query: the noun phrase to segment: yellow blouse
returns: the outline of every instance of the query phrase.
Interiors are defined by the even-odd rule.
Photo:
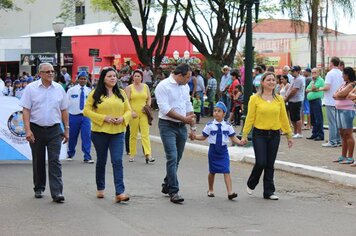
[[[115,134],[125,132],[128,123],[131,118],[131,108],[129,104],[128,99],[125,92],[120,89],[120,93],[124,96],[124,102],[119,98],[115,94],[109,97],[101,97],[102,103],[98,104],[96,110],[93,106],[94,101],[93,97],[94,91],[89,94],[83,112],[84,115],[91,119],[92,127],[91,125],[91,130],[95,132],[101,132],[111,134]],[[124,117],[124,122],[119,125],[115,125],[110,123],[104,122],[105,117],[109,115],[114,118]]]
[[[289,122],[286,110],[284,99],[279,95],[272,101],[266,101],[260,96],[256,94],[251,96],[249,101],[248,108],[248,113],[245,121],[244,128],[242,134],[243,138],[247,138],[248,134],[253,126],[259,129],[264,130],[281,130],[286,133],[288,138],[291,138],[292,132]]]

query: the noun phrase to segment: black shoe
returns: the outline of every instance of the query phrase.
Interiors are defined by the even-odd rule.
[[[228,195],[228,199],[231,200],[232,200],[238,196],[238,194],[234,192],[232,194]]]
[[[35,198],[43,198],[43,194],[42,190],[36,190],[35,193]]]
[[[184,197],[183,199],[178,193],[174,193],[170,195],[170,201],[174,203],[180,203],[184,201]]]
[[[57,195],[53,197],[53,201],[59,203],[63,203],[65,200],[64,196],[62,194],[58,194],[60,195]]]
[[[323,141],[324,139],[325,138],[317,137],[313,140],[316,141]]]
[[[318,137],[314,136],[311,136],[306,138],[306,139],[312,140]]]
[[[164,194],[168,194],[169,192],[168,186],[163,183],[162,186],[162,190],[160,191]]]

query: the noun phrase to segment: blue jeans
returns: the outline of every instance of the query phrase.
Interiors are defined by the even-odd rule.
[[[326,110],[328,123],[329,131],[329,140],[328,142],[333,145],[336,145],[341,143],[341,140],[339,132],[337,128],[336,115],[336,110],[335,106],[326,106]]]
[[[90,152],[91,148],[91,123],[90,119],[86,117],[81,114],[77,115],[73,115],[69,114],[69,122],[70,128],[69,132],[68,153],[67,151],[68,157],[73,157],[75,154],[75,149],[77,144],[79,133],[80,131],[82,143],[82,150],[84,154],[84,160],[90,160],[91,158]]]
[[[310,110],[311,124],[313,128],[312,131],[312,137],[316,138],[317,137],[324,139],[323,122],[322,107],[322,103],[320,97],[319,99],[311,100],[309,102],[310,106]]]
[[[97,154],[96,171],[96,178],[97,190],[105,190],[105,170],[107,159],[108,154],[108,150],[110,151],[111,161],[113,169],[114,182],[116,195],[124,194],[125,188],[123,178],[123,167],[122,160],[123,156],[124,140],[124,133],[112,134],[103,133],[99,132],[92,132],[91,137]]]
[[[185,125],[186,124],[166,120],[160,119],[158,123],[161,139],[163,144],[167,162],[166,163],[166,175],[164,179],[164,186],[168,188],[170,194],[177,193],[179,190],[179,184],[177,176],[177,172],[179,163],[182,157],[185,145],[187,138],[187,129]]]
[[[280,140],[280,134],[279,130],[272,131],[268,130],[260,130],[254,127],[252,137],[253,146],[255,154],[255,164],[248,180],[247,184],[250,189],[255,189],[255,188],[259,182],[260,176],[264,170],[264,176],[263,180],[264,188],[263,196],[266,198],[274,194],[275,190],[274,181],[274,165],[276,158],[279,146]]]

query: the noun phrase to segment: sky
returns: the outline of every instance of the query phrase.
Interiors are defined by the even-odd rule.
[[[338,22],[337,26],[337,30],[340,32],[347,34],[356,34],[356,16],[355,12],[353,18],[348,17],[347,19],[341,11],[338,18],[337,16],[337,22]],[[333,31],[335,28],[335,19],[332,13],[331,12],[328,18],[328,28],[332,29]],[[286,19],[290,18],[286,15],[281,14],[283,13],[278,13],[273,16],[274,19]],[[278,4],[279,0],[271,0],[272,3],[277,4]],[[305,16],[303,20],[308,22],[307,16]],[[355,4],[354,6],[356,10],[356,3],[354,3]],[[259,18],[263,18],[262,14]]]

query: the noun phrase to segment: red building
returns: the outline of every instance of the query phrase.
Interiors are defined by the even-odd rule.
[[[87,68],[90,73],[94,70],[97,75],[102,67],[114,65],[118,68],[127,61],[130,61],[132,67],[134,67],[141,63],[137,57],[134,45],[130,35],[90,35],[88,36],[72,36],[71,45],[72,43],[73,63],[72,74],[75,75],[78,70]],[[171,36],[171,38],[167,49],[166,56],[171,58],[174,51],[178,51],[181,57],[183,56],[183,52],[188,51],[192,56],[193,52],[193,46],[189,41],[186,36]],[[99,49],[99,55],[95,58],[89,55],[89,49]],[[153,40],[155,36],[148,36],[150,44]]]

